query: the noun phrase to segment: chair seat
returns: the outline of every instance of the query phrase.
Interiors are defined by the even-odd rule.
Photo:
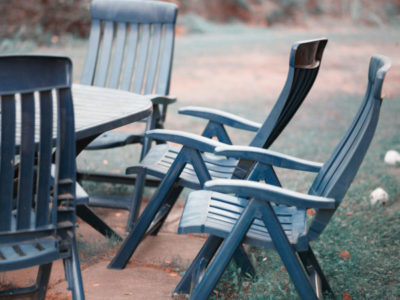
[[[60,251],[59,240],[54,237],[46,237],[41,239],[36,238],[32,241],[20,243],[11,243],[0,246],[0,271],[14,270],[34,266],[40,264],[40,265],[50,263],[53,261],[67,257],[71,255],[70,251]]]
[[[181,148],[180,146],[168,144],[158,144],[160,145],[153,146],[143,160],[138,166],[140,168],[146,168],[146,174],[160,178],[163,178],[176,158]],[[202,154],[203,158],[212,179],[224,179],[231,178],[233,172],[237,164],[237,160],[233,158],[226,158],[215,156],[211,154]],[[180,180],[178,184],[185,187],[195,189],[200,189],[201,187],[195,171],[191,165],[186,165],[186,166],[180,176]],[[128,174],[130,170],[134,171],[136,167],[128,168]]]
[[[123,146],[128,144],[139,143],[143,140],[144,132],[131,133],[133,132],[123,132],[109,131],[104,133],[99,136],[88,145],[85,149],[88,150],[93,150],[113,148]]]
[[[205,233],[224,238],[231,232],[234,225],[243,211],[245,206],[249,200],[215,192],[201,190],[190,193],[185,206],[178,229],[178,233],[182,234],[187,233]],[[298,208],[283,206],[274,206],[274,209],[291,244],[296,245],[298,241],[298,237],[305,232],[306,226],[306,211]],[[273,244],[266,228],[262,220],[256,219],[253,223],[244,240],[244,243],[259,247],[270,248],[274,248]]]

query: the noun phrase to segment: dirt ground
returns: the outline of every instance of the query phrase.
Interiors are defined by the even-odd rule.
[[[172,129],[189,130],[199,134],[204,122],[177,115],[177,109],[189,105],[209,106],[232,112],[247,118],[261,122],[271,108],[283,85],[287,74],[290,48],[295,41],[324,36],[329,38],[319,75],[307,100],[292,121],[296,124],[301,123],[305,118],[318,121],[318,116],[313,115],[313,105],[318,106],[318,101],[343,94],[360,95],[364,93],[366,84],[368,63],[371,55],[378,53],[391,57],[393,65],[385,82],[384,91],[388,101],[399,100],[400,90],[400,28],[386,27],[358,27],[338,24],[337,20],[326,20],[323,26],[315,22],[299,28],[278,27],[270,29],[234,25],[215,27],[205,34],[179,35],[176,39],[176,48],[171,87],[171,94],[176,95],[179,102],[170,109],[166,127]],[[194,257],[204,241],[204,237],[197,236],[177,235],[176,230],[184,203],[180,202],[170,216],[166,225],[158,236],[146,238],[125,270],[119,271],[111,270],[106,268],[115,250],[102,251],[96,250],[99,259],[82,263],[84,285],[87,299],[168,299],[180,278],[180,273]],[[35,52],[71,55],[74,64],[75,82],[79,78],[85,56],[86,41],[70,41],[65,45],[35,49]],[[70,295],[63,278],[61,263],[56,263],[53,269],[48,299],[69,299]],[[105,239],[80,222],[77,231],[79,239],[93,242],[101,249],[106,243]],[[123,234],[126,212],[114,211],[105,211],[107,222]],[[8,273],[3,276],[3,281],[18,283],[32,272]],[[92,157],[85,153],[78,159],[78,165],[90,164]],[[243,144],[247,143],[250,137],[238,133],[234,138]],[[100,161],[111,161],[114,154],[101,157]],[[129,154],[122,154],[121,161],[131,161]],[[117,165],[117,170],[124,170],[124,165]]]

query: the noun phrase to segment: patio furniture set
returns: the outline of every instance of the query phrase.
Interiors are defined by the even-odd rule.
[[[323,38],[295,43],[290,50],[288,78],[271,111],[262,124],[211,108],[191,107],[181,109],[179,113],[208,120],[202,135],[163,129],[168,106],[177,100],[169,95],[177,7],[173,4],[151,1],[95,0],[91,6],[92,25],[89,40],[89,49],[80,84],[72,84],[72,63],[68,58],[45,56],[0,56],[1,136],[0,175],[0,272],[40,265],[36,283],[30,287],[0,291],[0,297],[32,295],[34,299],[44,299],[53,261],[63,259],[65,275],[73,299],[85,299],[76,243],[75,222],[76,215],[105,236],[113,235],[122,240],[118,234],[91,210],[90,206],[129,210],[127,226],[130,231],[108,267],[115,269],[124,268],[140,242],[149,234],[156,236],[184,187],[196,190],[188,196],[177,232],[207,234],[208,238],[173,293],[190,295],[191,300],[208,298],[232,257],[244,273],[256,275],[244,245],[274,249],[278,252],[301,299],[322,299],[324,293],[333,293],[309,242],[318,238],[330,221],[356,175],[375,133],[382,101],[381,89],[390,61],[385,57],[377,55],[371,58],[365,97],[353,121],[327,161],[323,163],[309,161],[268,150],[301,106],[317,77],[327,40]],[[142,145],[140,162],[126,170],[127,176],[76,170],[75,157],[82,151],[120,147],[133,143]],[[317,173],[308,195],[282,188],[274,167]],[[88,195],[79,184],[82,179],[135,185],[134,194],[129,198]],[[233,145],[225,126],[252,132],[254,137],[248,146]],[[138,121],[146,121],[146,131],[139,133],[122,133],[109,130]],[[143,213],[139,214],[144,185],[157,187]],[[307,227],[305,211],[314,208],[316,213]]]

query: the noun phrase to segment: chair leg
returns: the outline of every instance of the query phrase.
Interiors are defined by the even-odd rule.
[[[48,264],[42,265],[39,267],[36,284],[37,286],[37,292],[36,299],[40,300],[42,299],[44,300],[46,295],[47,290],[51,271],[52,266],[52,262]]]
[[[309,280],[308,275],[304,271],[297,257],[293,247],[290,243],[281,225],[270,204],[260,201],[260,206],[262,213],[263,221],[270,235],[275,247],[283,262],[299,294],[302,299],[318,299]]]
[[[236,263],[241,269],[242,274],[246,275],[250,275],[251,277],[255,277],[256,273],[256,272],[248,256],[243,247],[243,245],[239,245],[234,254],[234,259]]]
[[[173,206],[176,202],[179,196],[183,189],[184,188],[180,186],[178,187],[174,187],[170,193],[170,194],[167,199],[165,204],[168,208],[168,209],[165,213],[164,211],[164,215],[161,220],[158,221],[158,225],[152,229],[151,235],[154,236],[156,236],[166,220],[169,213]]]
[[[191,297],[192,300],[199,299],[197,300],[207,299],[230,261],[235,252],[240,245],[242,240],[252,223],[256,212],[255,210],[254,201],[251,201],[245,209],[235,225],[234,226],[231,232],[222,244],[218,252],[209,266],[201,281],[194,290]]]
[[[137,176],[134,191],[133,197],[129,214],[127,225],[127,231],[129,231],[134,228],[135,224],[137,221],[139,214],[142,201],[142,197],[145,184],[146,174],[144,173],[139,173]]]
[[[71,256],[63,260],[66,279],[68,283],[68,288],[72,293],[72,300],[84,300],[85,298],[83,286],[83,282],[81,272],[79,260],[78,251],[76,245],[76,241],[74,237],[71,241],[72,245]]]
[[[134,228],[125,239],[116,255],[107,267],[114,269],[123,269],[126,265],[132,255],[143,238],[151,223],[164,202],[165,197],[167,196],[186,164],[185,161],[180,160],[180,154],[172,165],[143,212]]]
[[[299,252],[298,253],[302,263],[305,269],[309,272],[313,269],[318,275],[321,281],[322,286],[322,290],[323,292],[327,292],[333,295],[335,295],[334,294],[325,275],[322,270],[322,269],[319,264],[310,246],[311,245],[308,245],[308,249],[307,251]]]
[[[110,227],[93,212],[90,208],[85,205],[79,205],[77,206],[76,207],[76,213],[78,217],[79,217],[88,224],[101,234],[106,237],[110,237],[114,236],[118,241],[122,241],[122,238]]]
[[[195,283],[196,279],[194,276],[196,272],[201,261],[206,262],[206,267],[211,260],[221,244],[223,239],[216,236],[210,235],[191,264],[181,280],[173,292],[174,295],[185,294],[189,294],[193,287]]]
[[[19,299],[29,299],[27,298],[38,300],[44,300],[46,295],[52,266],[52,262],[48,264],[40,265],[39,268],[35,284],[27,287],[17,288],[5,290],[0,290],[0,299],[4,300]]]

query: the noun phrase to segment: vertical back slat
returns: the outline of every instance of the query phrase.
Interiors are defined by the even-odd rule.
[[[50,187],[52,156],[53,120],[52,97],[51,91],[40,92],[40,135],[38,169],[36,195],[36,226],[42,226],[49,223],[49,209]]]
[[[97,19],[93,19],[90,33],[88,50],[85,62],[83,73],[81,79],[81,83],[84,84],[89,85],[93,84],[96,67],[97,60],[99,47],[100,43],[101,29],[101,21]]]
[[[150,37],[150,24],[142,24],[142,29],[139,44],[139,49],[137,55],[137,60],[136,71],[133,88],[133,92],[138,93],[142,93],[142,89],[147,62],[148,52]]]
[[[101,49],[100,57],[98,66],[99,70],[96,72],[95,81],[95,85],[98,86],[104,87],[106,84],[108,72],[109,65],[111,54],[113,42],[114,28],[114,22],[110,21],[106,21],[104,25],[104,31]]]
[[[122,64],[124,56],[124,52],[126,36],[126,23],[118,23],[117,29],[117,33],[115,45],[115,51],[110,75],[109,84],[108,86],[111,88],[118,88],[120,80],[120,76]]]
[[[159,61],[159,57],[161,41],[162,26],[163,25],[158,23],[153,25],[153,31],[151,47],[151,51],[149,59],[149,64],[146,79],[144,91],[144,94],[151,94],[153,91],[156,74]]]
[[[164,26],[163,45],[162,54],[160,58],[159,70],[158,75],[158,79],[156,85],[156,91],[155,89],[156,94],[167,95],[169,94],[170,77],[173,51],[174,47],[174,24],[165,24]]]
[[[34,144],[35,129],[34,110],[34,97],[33,93],[21,94],[21,136],[20,159],[20,164],[17,203],[17,229],[27,229],[30,227],[31,219],[31,215],[33,188],[34,162],[35,145]]]
[[[139,28],[139,24],[131,23],[129,27],[128,42],[127,50],[124,69],[122,79],[121,85],[121,89],[126,90],[130,90],[135,63],[136,57],[137,47]]]
[[[0,171],[0,231],[6,231],[11,229],[11,218],[13,201],[14,162],[15,152],[15,129],[16,125],[15,123],[16,117],[14,96],[3,95],[1,98],[1,142]]]

